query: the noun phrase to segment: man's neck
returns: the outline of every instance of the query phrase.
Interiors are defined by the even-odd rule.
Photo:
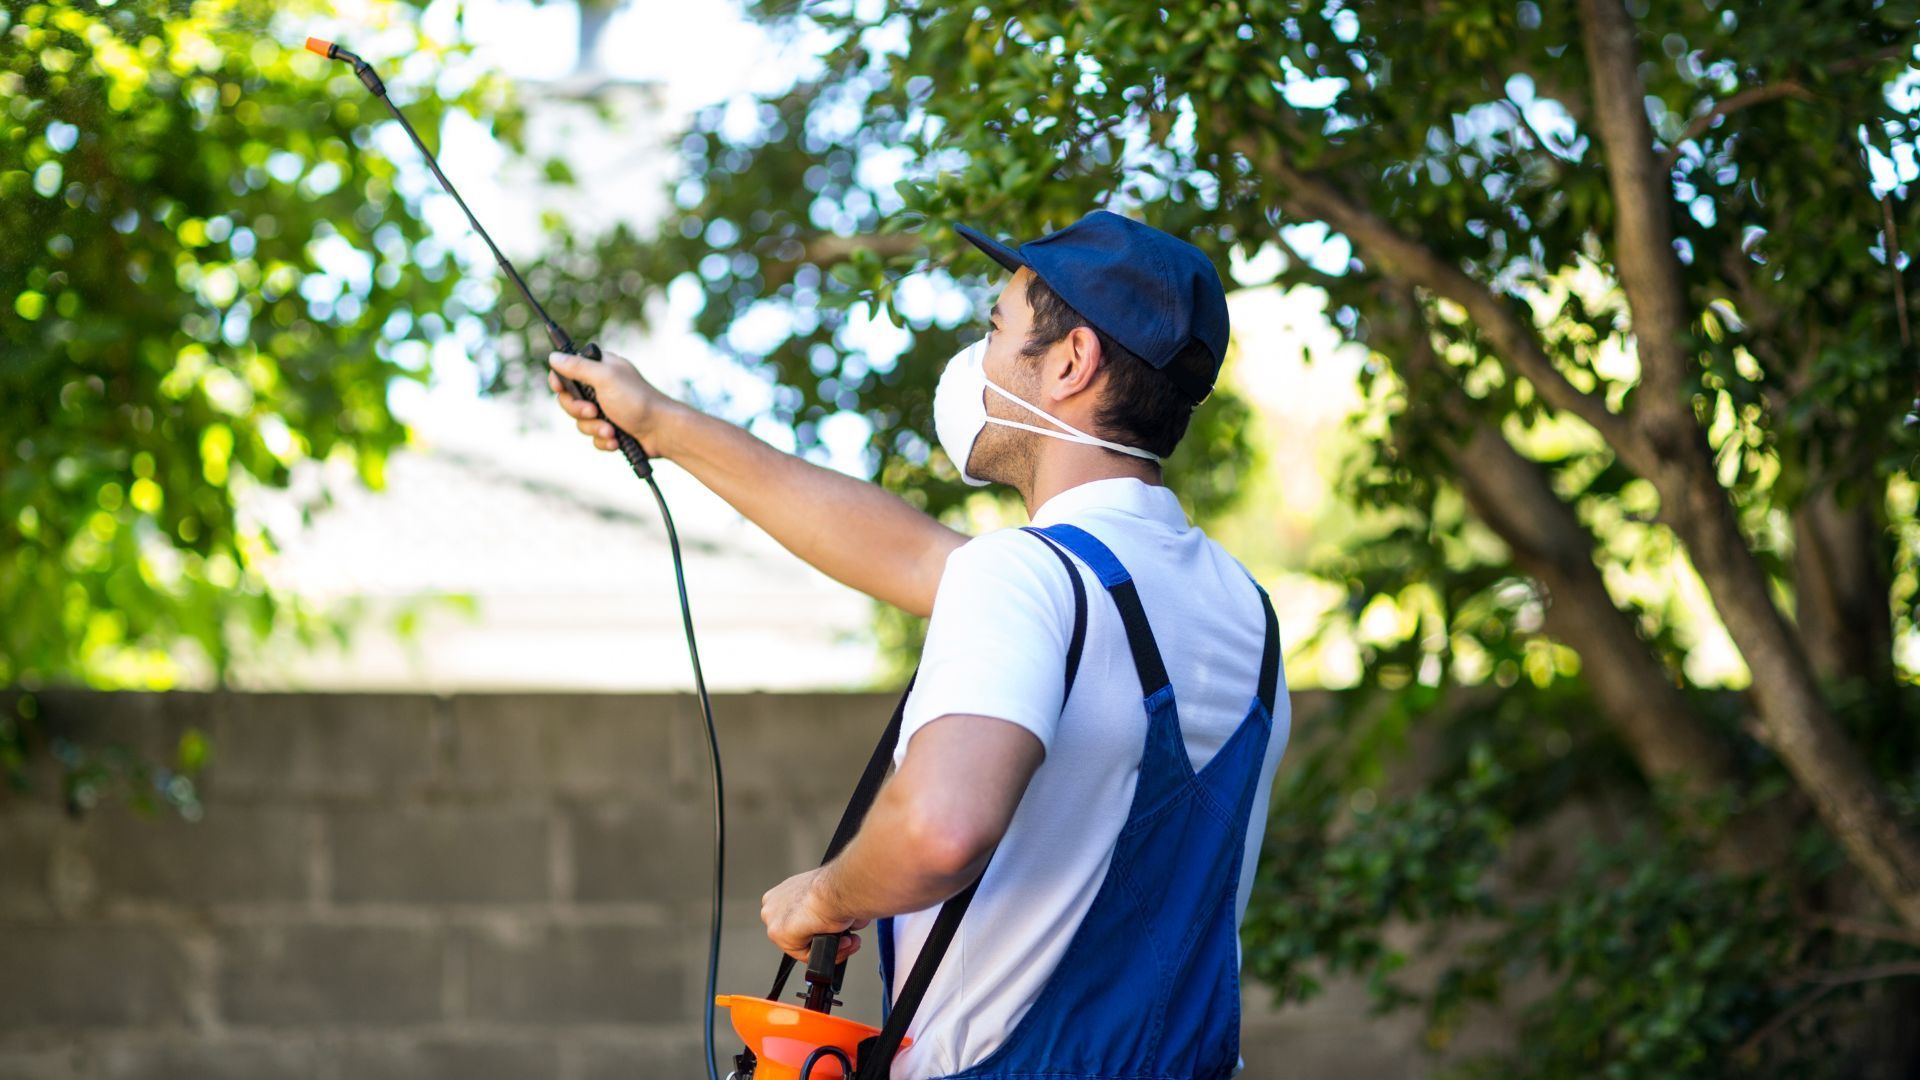
[[[1161,486],[1163,482],[1160,466],[1153,462],[1084,445],[1061,443],[1057,446],[1049,446],[1039,455],[1031,482],[1021,491],[1030,520],[1041,506],[1057,494],[1086,483],[1107,479],[1134,478],[1150,485]],[[1057,440],[1042,440],[1051,443]]]

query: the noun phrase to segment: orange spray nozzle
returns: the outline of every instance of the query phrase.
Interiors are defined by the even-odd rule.
[[[386,94],[386,89],[373,68],[357,55],[327,40],[310,37],[305,40],[305,49],[331,60],[337,60],[351,65],[355,74],[371,93],[384,98]]]

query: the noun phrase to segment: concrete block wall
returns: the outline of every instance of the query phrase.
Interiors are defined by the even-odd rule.
[[[699,1076],[711,861],[711,814],[704,732],[691,697],[666,695],[114,694],[67,691],[37,695],[48,722],[95,745],[119,744],[162,760],[188,726],[207,731],[213,747],[197,823],[106,807],[75,819],[62,812],[44,783],[35,795],[0,796],[0,1080],[123,1080],[533,1078],[568,1080]],[[770,884],[815,863],[894,700],[884,695],[727,695],[716,700],[728,790],[727,912],[720,992],[765,993],[777,959],[758,920],[758,897]],[[1274,1011],[1259,988],[1247,991],[1244,1037],[1249,1077],[1425,1074],[1412,1023],[1368,1018],[1358,988],[1341,987],[1309,1008]],[[847,1012],[877,1020],[878,994],[870,940],[848,978]],[[721,1012],[722,1046],[734,1044]]]

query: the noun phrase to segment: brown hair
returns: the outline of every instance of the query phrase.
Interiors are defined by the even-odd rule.
[[[1026,296],[1034,317],[1021,355],[1035,359],[1075,329],[1084,325],[1093,331],[1100,345],[1108,384],[1095,417],[1095,433],[1112,441],[1142,448],[1163,458],[1170,455],[1187,430],[1197,403],[1178,390],[1165,372],[1155,368],[1090,323],[1036,275],[1027,281]],[[1197,341],[1189,342],[1173,363],[1197,371],[1211,368],[1211,357]]]

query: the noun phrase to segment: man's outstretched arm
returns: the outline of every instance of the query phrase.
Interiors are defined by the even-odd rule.
[[[1037,736],[1012,722],[980,716],[954,714],[934,720],[914,734],[901,767],[881,788],[858,833],[839,856],[824,866],[790,878],[763,895],[762,917],[771,940],[788,954],[805,961],[814,935],[859,929],[875,918],[924,909],[955,895],[979,875],[1007,829],[1030,781],[1045,756]],[[858,946],[851,940],[842,946],[842,959]]]
[[[837,581],[919,616],[929,616],[947,555],[969,539],[878,486],[835,472],[769,446],[746,431],[673,400],[648,383],[626,359],[608,352],[600,363],[555,352],[549,360],[554,371],[593,387],[600,406],[574,397],[551,372],[548,381],[579,428],[602,450],[617,450],[608,419],[638,439],[649,456],[673,460],[791,552]]]

